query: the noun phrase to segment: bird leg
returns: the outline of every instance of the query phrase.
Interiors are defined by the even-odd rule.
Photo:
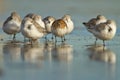
[[[66,41],[65,35],[63,38],[64,38],[64,41]]]
[[[16,34],[14,34],[13,37],[13,42],[15,40],[16,36]]]
[[[105,48],[105,41],[103,39],[103,45]]]
[[[95,47],[97,44],[97,39],[98,41],[97,37],[95,41]]]
[[[55,35],[55,44],[57,41],[57,37]]]
[[[53,34],[52,35],[51,39],[53,40],[54,39]]]

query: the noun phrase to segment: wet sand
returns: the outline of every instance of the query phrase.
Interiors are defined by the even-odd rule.
[[[32,45],[31,47],[31,45],[27,43],[23,43],[21,36],[19,40],[21,41],[18,41],[14,42],[10,40],[7,38],[6,40],[0,41],[0,57],[1,71],[2,77],[0,78],[4,78],[6,80],[9,78],[10,80],[15,79],[11,77],[14,75],[15,75],[21,79],[26,80],[24,77],[31,80],[34,78],[41,79],[48,79],[46,76],[45,78],[46,74],[49,78],[50,80],[55,79],[59,78],[57,77],[62,77],[64,80],[68,78],[72,79],[76,79],[76,77],[79,79],[88,79],[90,76],[90,79],[97,78],[98,75],[104,76],[103,78],[104,80],[107,76],[110,79],[114,79],[116,78],[119,71],[115,71],[118,70],[118,66],[120,66],[119,61],[120,61],[119,57],[119,53],[118,49],[120,48],[119,38],[120,38],[118,34],[116,35],[114,39],[110,41],[106,41],[106,45],[104,48],[102,45],[102,41],[98,40],[96,47],[94,44],[95,39],[94,36],[90,35],[82,34],[85,29],[81,30],[76,30],[70,35],[66,36],[67,40],[67,41],[63,43],[61,42],[54,43],[54,41],[45,41],[45,39],[44,38],[40,39],[39,40],[38,44]],[[58,41],[61,39],[57,38],[59,39]],[[50,34],[49,37],[51,36]]]

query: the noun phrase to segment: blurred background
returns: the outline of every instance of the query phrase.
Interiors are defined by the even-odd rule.
[[[34,13],[41,15],[43,18],[49,15],[54,16],[57,18],[61,18],[64,14],[70,14],[72,17],[74,21],[76,26],[79,27],[77,26],[82,26],[81,24],[85,19],[85,21],[92,17],[96,17],[96,15],[100,14],[106,16],[107,18],[111,18],[115,19],[118,23],[117,18],[120,18],[119,13],[120,15],[119,0],[98,0],[100,1],[96,0],[33,0],[35,1],[29,0],[23,0],[25,1],[21,0],[18,1],[14,0],[0,0],[0,21],[1,23],[9,16],[12,11],[16,11],[20,14],[22,18],[27,14],[31,12]]]

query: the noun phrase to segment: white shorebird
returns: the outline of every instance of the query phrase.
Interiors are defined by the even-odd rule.
[[[101,23],[95,26],[95,28],[91,29],[88,30],[92,33],[93,33],[94,36],[99,39],[103,40],[103,44],[105,47],[105,42],[104,41],[112,39],[115,35],[116,33],[116,27],[117,29],[115,21],[111,20],[107,20],[107,22],[103,23]]]
[[[101,23],[103,23],[107,21],[106,17],[102,15],[98,15],[97,18],[96,26],[97,25]]]
[[[99,15],[95,18],[90,19],[88,22],[83,22],[83,24],[90,33],[91,31],[89,30],[95,28],[95,26],[101,23],[103,23],[107,21],[107,20],[103,15]],[[96,39],[95,43],[96,45],[97,37]]]
[[[20,32],[20,28],[21,22],[22,21],[20,15],[16,12],[12,12],[11,14],[6,20],[3,24],[3,27],[2,28],[4,32],[10,35],[14,35],[13,38],[14,41],[15,39],[15,35]]]
[[[67,14],[62,17],[62,18],[66,23],[68,28],[67,29],[67,33],[65,34],[68,34],[72,32],[74,28],[74,24],[72,20],[70,15]]]
[[[21,25],[21,31],[23,35],[24,36],[30,39],[31,41],[31,45],[33,41],[35,41],[40,38],[44,36],[46,32],[46,30],[42,27],[35,21],[32,19],[28,17],[26,18],[24,18]]]
[[[43,28],[45,28],[45,24],[44,21],[43,21],[41,16],[39,15],[34,15],[33,20],[34,20]]]
[[[52,34],[55,35],[55,41],[57,41],[56,37],[61,37],[63,43],[64,40],[65,42],[65,36],[67,32],[67,28],[68,28],[66,23],[63,19],[60,19],[56,20],[53,22],[51,30],[52,30]]]
[[[52,24],[56,19],[52,16],[48,16],[43,19],[43,20],[45,24],[45,28],[47,32],[47,33],[48,34],[52,33],[51,28]],[[45,39],[47,39],[47,34],[46,36]],[[52,38],[53,40],[53,35]]]
[[[45,25],[43,21],[41,16],[33,13],[28,13],[30,14],[27,14],[24,18],[28,17],[32,19],[38,23],[41,27],[45,28]]]
[[[40,27],[44,28],[45,30],[45,25],[43,21],[41,16],[33,13],[29,13],[24,17],[23,21],[25,18],[30,18],[36,22],[36,23],[40,25]],[[24,41],[26,41],[25,38],[24,36]],[[30,41],[30,40],[29,39],[29,41]]]
[[[89,28],[93,28],[97,25],[101,23],[103,23],[107,21],[107,20],[104,16],[100,15],[99,15],[95,18],[90,19],[88,22],[83,22],[83,23],[89,32]]]

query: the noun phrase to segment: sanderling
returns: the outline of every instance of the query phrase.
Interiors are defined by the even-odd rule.
[[[67,29],[67,33],[65,34],[68,34],[72,32],[74,28],[74,24],[72,20],[70,15],[67,14],[62,17],[62,18],[66,23],[68,28]]]
[[[88,22],[83,22],[84,25],[89,32],[91,32],[90,29],[94,29],[97,24],[98,26],[98,24],[106,22],[107,20],[103,15],[99,15],[95,18],[90,19]],[[96,39],[95,43],[96,45],[97,37]]]
[[[52,32],[51,29],[52,24],[56,19],[52,16],[48,16],[43,19],[43,20],[45,24],[45,28],[47,32],[47,34],[50,34]],[[45,39],[47,39],[47,35],[46,34]],[[53,40],[53,35],[52,38]]]
[[[13,38],[14,41],[15,39],[15,35],[20,32],[20,28],[21,22],[22,21],[20,15],[16,12],[12,12],[11,14],[6,20],[3,24],[3,27],[2,28],[4,32],[10,35],[14,35]]]
[[[89,29],[92,28],[93,28],[97,25],[101,23],[103,23],[107,21],[107,20],[104,16],[100,15],[99,15],[95,18],[90,19],[88,22],[83,22],[83,23],[89,32],[90,32]]]
[[[95,26],[95,28],[91,29],[89,29],[93,34],[96,38],[103,40],[103,44],[105,47],[105,42],[104,41],[112,39],[115,35],[116,31],[116,27],[117,29],[115,21],[111,20],[107,20],[105,23],[101,23]]]
[[[23,35],[24,36],[30,39],[31,41],[31,45],[33,41],[35,41],[40,38],[43,37],[46,32],[46,30],[42,27],[35,21],[32,19],[28,17],[26,18],[24,18],[21,25],[21,31]]]
[[[97,19],[96,24],[97,25],[101,23],[103,23],[107,21],[106,17],[102,15],[99,15],[95,18]]]
[[[43,21],[41,16],[33,13],[28,13],[24,18],[28,17],[32,19],[38,23],[41,27],[45,28],[45,25]]]
[[[62,41],[62,42],[66,40],[64,38],[67,32],[67,27],[68,29],[67,25],[63,19],[57,19],[59,20],[55,20],[52,25],[51,30],[52,30],[52,34],[55,35],[55,41],[57,41],[56,37],[61,37]]]

